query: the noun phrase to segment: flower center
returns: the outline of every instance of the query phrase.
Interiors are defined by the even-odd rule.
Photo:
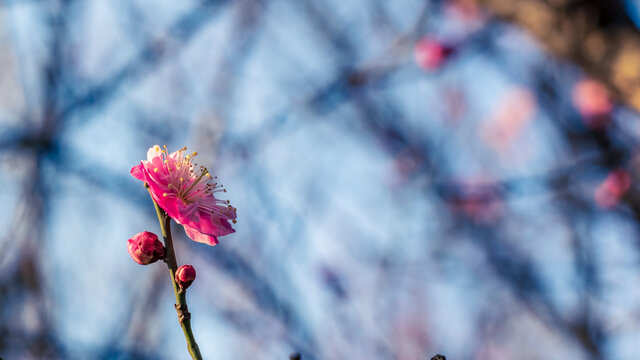
[[[210,196],[217,192],[226,192],[222,185],[217,182],[212,180],[218,178],[211,176],[207,168],[203,166],[197,166],[192,159],[199,154],[193,151],[190,155],[183,155],[187,148],[185,147],[170,155],[168,153],[166,145],[162,151],[161,149],[162,159],[169,175],[169,182],[168,187],[174,191],[177,196],[186,204],[192,204],[197,201]],[[224,202],[216,199],[216,202]]]

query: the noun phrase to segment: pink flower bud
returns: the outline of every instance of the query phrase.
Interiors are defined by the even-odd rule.
[[[609,92],[605,86],[596,80],[588,79],[582,79],[574,87],[572,96],[574,105],[582,116],[587,126],[591,128],[602,128],[607,125],[610,120],[609,114],[614,106]]]
[[[629,189],[631,185],[631,177],[625,170],[619,169],[610,172],[606,178],[595,190],[595,202],[601,207],[607,209],[615,207]]]
[[[131,239],[128,240],[128,251],[132,258],[138,263],[142,265],[147,265],[165,257],[165,248],[158,238],[156,234],[146,231],[134,235]]]
[[[415,61],[423,70],[432,71],[437,69],[442,66],[446,59],[452,54],[454,49],[451,47],[443,45],[441,42],[429,37],[424,37],[416,43],[414,50],[414,55]]]
[[[192,265],[183,265],[176,270],[175,277],[176,281],[179,285],[181,289],[187,289],[196,278],[196,271]]]

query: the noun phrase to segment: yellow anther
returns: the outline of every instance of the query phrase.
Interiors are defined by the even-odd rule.
[[[191,157],[190,155],[186,155],[185,157],[188,161]]]
[[[156,172],[158,171],[158,168],[154,168],[153,171]]]
[[[191,156],[195,157],[195,156],[199,154],[195,151],[191,153]]]
[[[185,180],[184,179],[182,176],[180,179],[181,182]]]
[[[163,192],[163,197],[167,197],[168,195],[169,194],[165,192],[164,194]]]

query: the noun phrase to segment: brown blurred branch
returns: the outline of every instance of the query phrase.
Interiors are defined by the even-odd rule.
[[[622,6],[618,1],[578,0],[474,0],[500,19],[517,24],[526,30],[552,53],[581,67],[587,74],[605,83],[619,99],[640,111],[640,66],[640,32],[625,14]]]

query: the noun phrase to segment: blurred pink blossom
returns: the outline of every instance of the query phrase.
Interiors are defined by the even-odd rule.
[[[504,203],[500,195],[490,180],[478,178],[470,178],[459,182],[454,187],[455,192],[450,200],[450,204],[454,210],[466,216],[475,222],[483,224],[490,224],[495,222],[503,215],[504,209]]]
[[[482,135],[486,142],[495,150],[503,150],[515,140],[521,133],[526,124],[530,122],[533,118],[537,107],[537,103],[535,97],[529,89],[522,87],[514,87],[508,91],[497,107],[486,121],[482,131]]]
[[[628,172],[622,169],[618,169],[609,173],[603,182],[595,189],[595,200],[598,206],[607,209],[616,206],[620,200],[630,188],[631,184],[631,178]]]
[[[168,155],[167,150],[156,145],[148,150],[147,160],[142,160],[140,165],[134,166],[131,170],[131,174],[136,178],[146,183],[149,187],[151,195],[156,202],[170,217],[183,226],[187,235],[195,241],[214,246],[218,243],[217,237],[235,232],[229,221],[236,222],[236,210],[228,202],[214,198],[214,193],[224,191],[223,187],[213,180],[207,169],[201,166],[198,169],[191,159],[198,154],[185,155],[186,147]]]
[[[147,265],[155,262],[165,257],[165,248],[158,238],[156,234],[146,231],[134,235],[131,239],[128,240],[128,252],[136,263],[143,265]]]
[[[600,128],[606,126],[609,121],[609,114],[613,107],[613,103],[610,96],[609,92],[604,85],[597,81],[592,79],[582,79],[574,86],[572,98],[574,105],[578,111],[583,117],[586,124],[592,128]]]
[[[454,1],[450,1],[446,2],[445,7],[445,13],[450,16],[466,22],[472,22],[476,20],[480,17],[480,10],[478,5],[475,1],[471,0],[458,0]]]
[[[427,71],[432,71],[442,66],[447,57],[453,52],[453,48],[444,45],[440,42],[432,38],[427,36],[418,41],[414,48],[414,59],[418,66]]]

